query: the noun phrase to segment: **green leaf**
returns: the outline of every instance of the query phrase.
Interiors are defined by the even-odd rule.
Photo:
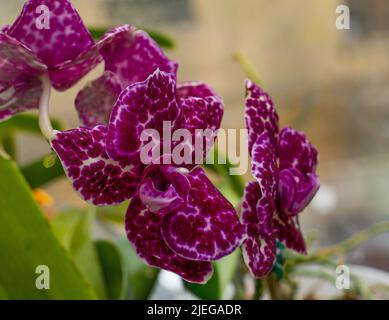
[[[131,243],[126,239],[120,239],[117,244],[122,253],[122,255],[125,259],[124,263],[128,270],[128,279],[129,283],[127,295],[127,299],[138,300],[148,299],[154,286],[157,279],[159,273],[159,269],[150,267],[145,264],[137,255],[133,249]]]
[[[107,221],[122,224],[124,224],[126,212],[128,208],[129,204],[129,201],[126,201],[121,204],[112,206],[107,206],[97,207],[96,210],[97,219],[99,219],[105,222]]]
[[[214,263],[214,273],[211,279],[205,284],[197,284],[186,282],[184,283],[186,288],[192,293],[198,297],[202,299],[211,300],[219,300],[224,298],[225,289],[232,281],[237,268],[240,254],[240,250],[236,250],[235,252],[230,255],[219,260]]]
[[[174,39],[170,36],[164,33],[158,31],[145,29],[146,32],[162,47],[166,49],[170,49],[170,50],[174,49],[176,45]]]
[[[0,286],[0,300],[7,300],[8,298],[8,296],[5,290],[5,289]]]
[[[37,115],[28,113],[23,113],[25,114],[20,114],[13,117],[5,121],[0,123],[0,136],[7,134],[14,131],[19,131],[28,132],[34,134],[41,135],[41,131],[39,125],[39,119]],[[60,122],[54,119],[51,120],[54,129],[58,130],[62,130],[63,128]]]
[[[41,159],[26,166],[21,169],[23,175],[32,189],[38,188],[64,176],[65,174],[61,163],[57,157],[54,158],[55,160],[50,167],[45,166],[45,164],[47,157]]]
[[[98,297],[98,298],[103,299],[107,297],[103,274],[100,264],[98,253],[94,245],[91,235],[91,231],[94,220],[94,214],[91,209],[90,211],[73,210],[61,213],[55,216],[51,223],[53,230],[57,237],[73,258],[77,266],[86,279],[92,286]]]
[[[144,29],[162,48],[167,49],[174,49],[175,47],[175,42],[173,38],[161,32],[153,30]],[[97,40],[101,38],[110,28],[104,27],[88,27],[89,31],[94,39]]]
[[[118,247],[113,243],[106,241],[100,240],[95,243],[104,277],[105,285],[107,291],[107,295],[109,299],[116,300],[122,299],[126,297],[127,288],[128,284],[127,277],[127,270],[124,264],[124,260]]]
[[[54,235],[50,227],[32,196],[31,191],[15,164],[11,161],[0,159],[0,175],[1,179],[0,188],[0,284],[2,296],[6,296],[10,299],[95,299],[95,294],[64,250]],[[35,285],[37,275],[36,268],[41,265],[49,266],[50,273],[50,290],[38,290]]]

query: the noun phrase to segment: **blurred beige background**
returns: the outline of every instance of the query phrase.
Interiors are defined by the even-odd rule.
[[[231,56],[236,52],[243,52],[257,69],[266,87],[276,103],[282,122],[305,132],[320,151],[319,173],[323,186],[314,202],[301,218],[306,234],[314,234],[319,244],[335,242],[375,222],[388,219],[389,213],[389,2],[384,0],[292,0],[288,1],[274,0],[104,0],[72,0],[87,26],[111,26],[128,23],[165,32],[177,40],[177,48],[167,53],[180,63],[179,80],[201,80],[210,83],[225,100],[226,109],[223,124],[224,128],[243,128],[244,99],[243,72]],[[55,93],[51,105],[52,114],[64,120],[68,128],[76,127],[78,123],[73,101],[78,91],[87,81],[95,78],[103,70],[101,66],[67,93]],[[380,236],[355,252],[352,258],[354,262],[366,263],[389,270],[388,236]],[[19,139],[19,152],[24,163],[48,152],[48,147],[43,141],[24,136]],[[82,204],[65,179],[50,186],[49,190],[57,199],[59,205]],[[0,20],[2,25],[12,23],[20,11],[24,0],[0,2]],[[337,30],[335,26],[336,15],[335,10],[338,4],[348,4],[351,10],[351,30]]]

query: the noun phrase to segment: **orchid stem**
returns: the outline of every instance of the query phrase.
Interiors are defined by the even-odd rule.
[[[238,52],[233,55],[234,61],[238,62],[246,76],[252,81],[258,85],[262,85],[262,81],[257,71],[247,58],[243,53]]]
[[[266,278],[268,288],[271,300],[280,300],[279,290],[278,286],[278,282],[275,274],[271,272],[268,275]]]
[[[43,89],[42,95],[40,100],[39,109],[39,124],[41,131],[43,135],[48,141],[52,140],[54,136],[54,132],[49,115],[49,104],[51,93],[51,83],[49,78],[47,74],[46,74],[41,77]]]
[[[2,158],[6,160],[10,160],[11,159],[10,155],[6,152],[4,147],[1,141],[0,142],[0,158]]]

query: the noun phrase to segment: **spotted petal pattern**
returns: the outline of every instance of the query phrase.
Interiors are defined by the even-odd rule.
[[[184,99],[192,97],[204,98],[206,97],[217,96],[216,92],[210,87],[206,84],[202,82],[193,81],[191,82],[185,82],[178,85],[177,86],[177,94],[180,98]]]
[[[146,143],[141,141],[142,132],[146,129],[153,129],[157,131],[162,139],[163,135],[163,126],[164,122],[171,122],[173,131],[180,118],[180,112],[175,95],[176,83],[173,75],[157,70],[144,82],[137,83],[130,86],[122,92],[112,112],[108,131],[107,142],[107,152],[111,158],[120,161],[124,163],[139,162],[141,150]]]
[[[132,197],[136,191],[138,180],[142,170],[140,166],[134,166],[121,167],[116,161],[110,160],[105,151],[105,139],[107,130],[105,126],[98,126],[92,129],[81,128],[63,132],[58,132],[52,142],[52,146],[60,158],[67,175],[75,188],[85,200],[95,205],[107,205],[118,204]]]
[[[317,164],[318,160],[318,153],[315,147],[309,142],[304,133],[299,132],[291,128],[285,127],[280,133],[279,151],[280,163],[280,170],[289,168],[294,167],[304,174],[309,173],[313,173],[316,169]]]
[[[275,261],[276,255],[276,240],[273,227],[274,204],[272,199],[261,194],[260,185],[256,182],[251,182],[246,186],[242,206],[241,221],[246,230],[247,237],[242,247],[244,260],[250,271],[253,276],[259,278],[266,276],[271,271]]]
[[[106,71],[103,75],[89,84],[77,94],[75,105],[83,126],[89,127],[93,127],[97,125],[107,125],[109,120],[112,109],[121,91],[122,85],[119,78],[114,74],[112,72]]]
[[[77,56],[71,60],[67,60],[50,69],[49,72],[53,87],[61,91],[65,90],[71,87],[90,71],[98,65],[103,59],[100,53],[107,47],[108,47],[124,34],[131,32],[135,28],[130,25],[123,25],[108,32],[96,43],[88,47]]]
[[[249,135],[249,150],[250,155],[254,144],[257,140],[259,135],[261,135],[265,130],[268,134],[271,142],[276,148],[278,141],[278,124],[279,118],[272,101],[269,95],[253,82],[249,80],[246,80],[246,110],[245,115],[246,125]]]
[[[137,254],[146,261],[149,265],[171,271],[177,274],[187,281],[195,283],[206,283],[211,277],[213,272],[211,263],[206,261],[195,261],[186,259],[178,255],[172,250],[167,245],[161,234],[161,227],[164,216],[158,213],[154,213],[148,210],[137,197],[132,200],[127,212],[125,225],[128,239],[132,243]]]
[[[261,188],[262,193],[267,197],[276,198],[277,192],[278,171],[277,164],[276,151],[272,144],[268,132],[264,131],[258,138],[253,146],[252,155],[252,173],[255,178],[259,184]]]
[[[189,83],[183,83],[177,87],[177,93],[180,98],[181,96],[180,103],[181,110],[185,119],[185,127],[192,135],[192,143],[197,149],[193,148],[192,164],[201,164],[212,147],[217,137],[217,131],[220,127],[224,111],[224,107],[222,99],[206,84],[198,82],[191,82]],[[198,150],[198,149],[201,145],[202,150]]]
[[[50,68],[65,61],[74,59],[79,54],[93,45],[93,40],[90,34],[83,24],[81,19],[69,0],[29,0],[26,3],[21,14],[16,21],[7,32],[12,37],[20,41],[28,47]]]
[[[275,215],[273,220],[274,232],[278,240],[282,242],[287,247],[300,253],[304,254],[306,253],[305,242],[304,238],[301,232],[297,216],[293,217],[289,217],[282,212],[278,211]]]
[[[3,121],[16,114],[22,112],[37,108],[38,108],[40,99],[42,92],[42,83],[40,79],[35,77],[25,77],[14,81],[12,84],[7,84],[3,87],[3,83],[0,83],[0,121]]]
[[[0,33],[0,121],[5,120],[15,114],[27,110],[38,108],[42,89],[42,85],[39,76],[43,74],[46,70],[46,66],[26,47],[21,43],[5,34]]]
[[[169,247],[175,252],[181,256],[193,260],[198,260],[209,261],[219,259],[233,252],[241,243],[244,233],[234,208],[220,193],[207,177],[201,168],[196,168],[187,175],[191,188],[189,194],[189,202],[186,207],[181,210],[167,214],[164,218],[162,226],[162,235]]]
[[[136,30],[133,28],[115,38],[115,41],[111,42],[109,46],[102,48],[101,53],[104,58],[106,69],[116,74],[120,79],[125,87],[131,84],[146,80],[158,67],[162,72],[170,73],[176,76],[178,65],[166,57],[162,50],[152,38],[145,32],[141,30]]]

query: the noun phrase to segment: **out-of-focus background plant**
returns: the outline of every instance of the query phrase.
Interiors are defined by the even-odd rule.
[[[385,195],[389,189],[389,59],[389,4],[384,0],[303,1],[229,0],[72,0],[96,39],[109,27],[125,23],[132,23],[147,30],[180,66],[179,80],[200,79],[212,85],[225,101],[224,128],[244,128],[243,85],[245,64],[242,57],[255,66],[275,102],[284,122],[304,131],[320,151],[319,174],[322,186],[316,198],[301,216],[302,228],[308,243],[309,256],[301,256],[286,250],[280,244],[277,262],[272,273],[264,280],[253,280],[244,265],[239,251],[215,263],[215,274],[206,286],[183,283],[177,276],[148,267],[138,259],[125,237],[123,224],[127,203],[117,207],[97,208],[88,206],[79,198],[63,175],[61,164],[40,135],[36,114],[22,114],[0,124],[0,137],[3,147],[0,159],[0,298],[144,299],[149,298],[191,298],[216,299],[229,298],[250,299],[389,298],[389,233],[389,198]],[[79,126],[73,105],[76,94],[86,83],[103,71],[101,67],[66,93],[54,92],[51,104],[54,126],[60,130]],[[215,165],[206,167],[218,187],[234,205],[238,205],[245,183],[250,177],[229,176],[228,165]],[[49,265],[53,290],[36,290],[34,277],[36,265]],[[348,4],[351,10],[351,30],[336,30],[335,25],[335,7],[340,4]],[[11,22],[19,13],[24,0],[0,3],[1,26]],[[337,265],[348,265],[351,271],[351,290],[338,291],[335,286]],[[236,52],[244,53],[236,63]]]

